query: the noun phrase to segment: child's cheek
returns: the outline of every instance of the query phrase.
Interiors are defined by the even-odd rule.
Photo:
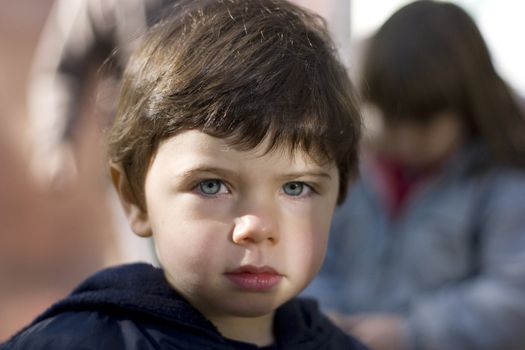
[[[227,196],[215,198],[208,198],[202,197],[192,194],[186,194],[183,199],[182,197],[184,205],[179,205],[174,210],[179,210],[180,214],[186,222],[205,221],[215,221],[222,222],[233,221],[233,211],[235,207],[235,202],[231,197]]]
[[[328,240],[331,217],[331,211],[324,207],[320,207],[313,205],[305,205],[301,206],[296,206],[290,209],[285,217],[286,224],[282,226],[282,239],[287,242],[287,249],[294,251],[289,254],[297,255],[297,260],[305,266],[311,266],[317,273],[317,267],[321,264],[324,257]]]
[[[315,200],[310,200],[298,200],[285,202],[281,207],[285,218],[292,226],[300,227],[305,231],[311,232],[312,235],[321,238],[329,235],[328,234],[335,204],[330,201],[317,199]]]
[[[183,279],[187,285],[198,285],[202,279],[211,274],[216,270],[224,267],[224,262],[220,260],[226,255],[219,250],[225,245],[220,241],[225,240],[224,235],[227,235],[228,229],[225,225],[213,220],[204,220],[186,221],[183,223],[174,223],[170,230],[166,230],[161,236],[155,239],[160,262],[164,268],[171,274],[178,279]]]
[[[282,250],[282,254],[285,258],[288,275],[295,283],[299,291],[306,287],[319,271],[325,255],[327,243],[328,234],[323,231],[322,228],[315,224],[312,219],[303,219],[302,224],[297,224],[287,227],[281,236]]]

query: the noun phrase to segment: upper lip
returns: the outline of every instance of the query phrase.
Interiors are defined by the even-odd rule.
[[[232,274],[248,273],[255,274],[264,274],[262,273],[280,275],[275,269],[269,266],[260,266],[260,267],[252,265],[245,265],[240,267],[229,272],[227,273]]]

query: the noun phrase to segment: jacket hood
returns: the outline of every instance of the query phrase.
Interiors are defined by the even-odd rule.
[[[68,297],[52,306],[32,323],[34,324],[62,313],[72,311],[101,311],[110,314],[133,314],[183,325],[203,333],[219,342],[224,342],[224,339],[212,323],[190,304],[175,290],[169,285],[164,276],[163,270],[144,263],[137,263],[105,269],[97,273],[78,286]],[[316,349],[316,344],[320,345],[330,341],[339,330],[335,328],[319,310],[316,302],[312,300],[295,298],[278,308],[275,317],[274,330],[277,346],[304,348]]]

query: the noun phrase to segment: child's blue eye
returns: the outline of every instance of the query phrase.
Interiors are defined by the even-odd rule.
[[[282,188],[284,193],[290,196],[298,196],[302,194],[306,186],[304,183],[300,182],[290,182],[285,184]]]
[[[205,180],[199,183],[198,185],[201,192],[206,195],[214,195],[218,194],[221,190],[221,188],[223,185],[221,181],[219,180],[213,179],[209,179],[211,180]]]

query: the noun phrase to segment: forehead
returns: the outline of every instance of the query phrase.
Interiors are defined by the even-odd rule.
[[[233,146],[225,139],[214,137],[197,130],[188,130],[162,141],[151,163],[176,163],[180,166],[193,166],[197,163],[212,163],[219,165],[227,166],[230,164],[240,163],[240,165],[247,165],[256,163],[263,164],[273,167],[283,165],[295,168],[330,168],[336,166],[332,163],[324,164],[319,164],[308,154],[299,148],[293,149],[286,145],[279,145],[268,151],[269,138],[264,139],[263,142],[254,148],[246,150],[241,150]]]

